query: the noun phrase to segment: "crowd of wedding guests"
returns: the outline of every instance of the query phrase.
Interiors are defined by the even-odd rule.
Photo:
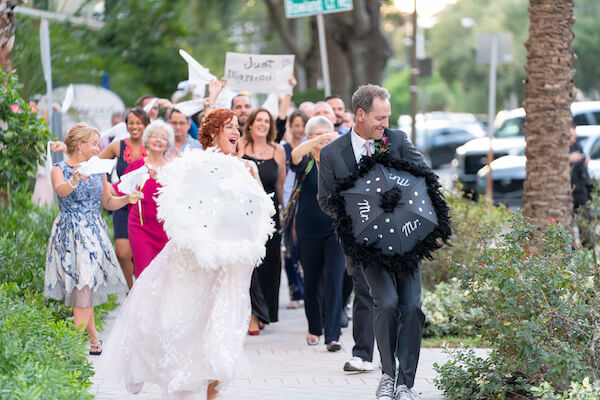
[[[157,215],[156,198],[161,187],[156,175],[160,169],[187,150],[207,147],[197,135],[203,119],[215,110],[215,100],[226,81],[211,82],[203,111],[190,116],[167,100],[144,95],[123,115],[113,115],[113,123],[125,122],[128,137],[122,139],[100,138],[100,132],[82,122],[70,129],[63,142],[51,142],[51,149],[56,152],[64,152],[66,160],[55,164],[52,170],[52,185],[58,197],[60,212],[49,240],[46,271],[46,295],[75,306],[75,325],[88,332],[90,339],[90,354],[101,354],[102,345],[94,326],[93,308],[107,300],[107,294],[128,292],[169,240]],[[350,297],[357,279],[347,275],[344,267],[346,262],[335,233],[333,219],[321,211],[318,202],[318,180],[321,148],[352,129],[354,114],[347,109],[342,98],[334,95],[316,103],[308,102],[293,106],[290,95],[280,95],[278,113],[274,116],[266,108],[253,106],[251,97],[241,94],[233,98],[230,109],[239,125],[240,140],[237,144],[237,156],[254,164],[263,187],[272,198],[276,212],[273,219],[276,230],[266,244],[266,255],[252,274],[250,286],[251,316],[247,332],[251,336],[257,335],[270,324],[278,322],[279,296],[282,269],[286,272],[290,299],[286,307],[290,309],[303,309],[306,316],[306,342],[310,347],[324,343],[328,351],[339,352],[341,329],[348,326]],[[353,334],[356,343],[352,358],[342,367],[347,371],[372,370],[373,343],[371,303],[364,302],[353,307],[367,316],[354,323]],[[79,175],[78,165],[94,156],[104,159],[116,159],[116,169],[110,182],[107,174]],[[121,178],[143,167],[148,170],[143,181],[132,193],[126,194],[118,190]],[[114,246],[110,241],[104,221],[100,216],[100,206],[112,211]],[[295,87],[295,80],[291,77],[290,84]]]

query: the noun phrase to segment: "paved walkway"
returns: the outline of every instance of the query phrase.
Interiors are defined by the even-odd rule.
[[[282,289],[280,315],[280,321],[267,327],[259,336],[248,337],[245,347],[252,371],[250,376],[244,379],[238,379],[222,393],[222,400],[316,400],[320,399],[341,400],[375,399],[374,395],[381,373],[380,369],[367,373],[347,373],[342,370],[344,362],[350,358],[353,343],[351,327],[344,329],[341,341],[343,349],[335,354],[326,351],[324,344],[312,347],[307,346],[305,339],[307,327],[303,309],[290,310],[284,309],[289,297]],[[433,386],[434,373],[433,362],[444,363],[448,358],[438,349],[422,349],[416,380],[415,388],[425,400],[442,400],[446,398]],[[94,384],[90,391],[99,400],[127,399],[150,400],[157,400],[161,398],[159,386],[146,385],[141,393],[134,396],[127,393],[122,383],[108,380],[96,375],[92,380]],[[102,337],[107,337],[119,309],[108,316]],[[282,287],[286,287],[285,274],[282,275]],[[93,363],[97,362],[98,357],[90,357]],[[377,352],[374,360],[378,360]]]

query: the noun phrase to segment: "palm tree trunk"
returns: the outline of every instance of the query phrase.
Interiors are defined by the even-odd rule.
[[[11,72],[11,67],[9,59],[9,54],[12,49],[14,42],[15,21],[14,8],[23,2],[23,0],[0,0],[0,69],[6,73]]]
[[[525,99],[523,105],[526,112],[525,129],[527,163],[526,168],[525,193],[522,211],[537,226],[542,228],[551,217],[564,226],[570,228],[572,221],[572,199],[570,179],[570,167],[568,159],[571,117],[570,106],[575,97],[573,64],[576,58],[572,46],[574,35],[572,29],[574,21],[573,12],[574,0],[530,0],[529,5],[530,26],[528,39],[525,44],[527,51],[527,78],[525,82]]]

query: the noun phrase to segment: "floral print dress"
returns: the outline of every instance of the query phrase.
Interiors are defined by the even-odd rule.
[[[103,174],[93,174],[86,180],[80,180],[76,188],[67,196],[58,198],[60,212],[53,225],[47,248],[44,295],[51,298],[62,301],[68,306],[89,307],[105,303],[109,294],[127,292],[127,286],[108,235],[107,228],[100,211],[100,205],[103,189]],[[65,162],[54,164],[62,169],[66,181],[71,180],[73,168]]]

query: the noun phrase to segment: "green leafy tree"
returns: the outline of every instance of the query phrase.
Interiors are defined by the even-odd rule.
[[[183,46],[185,38],[189,35],[189,28],[183,22],[187,3],[180,0],[167,1],[163,0],[149,0],[145,1],[129,0],[110,0],[105,2],[105,25],[97,35],[98,53],[105,62],[106,71],[110,72],[112,77],[112,88],[130,104],[140,95],[141,88],[145,86],[156,96],[167,97],[176,89],[176,83],[187,78],[187,68],[178,55],[178,49]],[[123,87],[126,81],[129,87]]]
[[[597,97],[600,93],[600,31],[597,26],[600,19],[600,4],[595,0],[577,0],[575,3],[574,13],[576,18],[573,28],[575,36],[573,44],[574,50],[578,57],[574,64],[576,70],[575,79],[576,86],[588,94]]]
[[[494,2],[483,3],[475,0],[463,0],[441,11],[439,22],[431,30],[428,50],[434,61],[434,67],[449,87],[460,84],[460,95],[454,103],[457,110],[482,113],[487,111],[488,82],[489,65],[476,64],[477,35],[486,32],[511,32],[513,36],[512,49],[512,63],[499,65],[498,70],[497,98],[500,109],[514,92],[521,98],[523,93],[522,82],[525,77],[525,48],[521,45],[527,37],[528,18],[526,1],[518,0],[501,0]],[[472,26],[464,25],[463,18],[470,18],[476,23]]]
[[[102,76],[104,60],[96,54],[96,31],[90,31],[86,28],[68,23],[50,22],[51,55],[53,82],[53,87],[65,86],[71,83],[85,83],[98,84]],[[40,23],[39,19],[27,16],[19,15],[16,33],[18,39],[15,44],[15,48],[12,54],[13,65],[19,76],[23,86],[20,90],[21,95],[26,99],[31,99],[35,94],[46,93],[46,88],[41,61],[39,31]]]
[[[57,22],[50,22],[51,49],[53,76],[53,86],[66,85],[73,82],[99,84],[103,71],[110,74],[111,88],[131,105],[137,97],[150,92],[167,98],[176,88],[176,83],[187,78],[187,68],[176,51],[181,47],[185,47],[185,41],[189,34],[189,27],[184,22],[189,4],[180,0],[169,1],[163,0],[140,1],[128,0],[124,1],[106,1],[105,27],[99,31]],[[39,19],[18,15],[17,39],[15,44],[14,63],[26,83],[21,94],[27,98],[45,91],[39,48]]]
[[[522,45],[528,37],[529,21],[527,0],[500,0],[493,2],[483,2],[475,0],[462,0],[443,10],[440,14],[438,23],[430,30],[427,50],[434,61],[434,67],[449,87],[460,86],[455,104],[456,109],[480,113],[487,112],[488,80],[488,65],[476,64],[476,46],[478,34],[486,32],[509,32],[513,34],[512,49],[512,61],[508,64],[500,65],[498,69],[497,103],[499,109],[515,105],[511,100],[515,95],[519,105],[524,98],[523,82],[525,78],[526,48]],[[600,32],[597,28],[597,21],[600,16],[600,4],[593,0],[579,0],[575,3],[574,12],[576,18],[573,28],[575,35],[573,47],[578,59],[573,63],[576,70],[575,81],[578,89],[588,96],[598,97],[600,90]],[[472,18],[474,25],[461,24],[464,18]]]

